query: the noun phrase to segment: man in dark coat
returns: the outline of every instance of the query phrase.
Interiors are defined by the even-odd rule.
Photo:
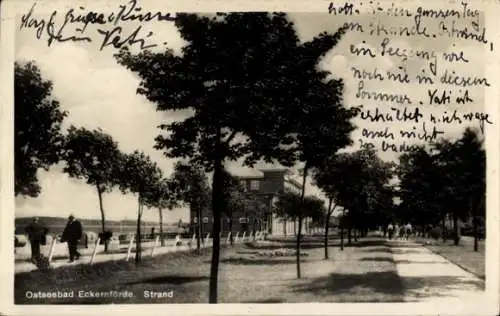
[[[77,220],[75,220],[74,216],[70,214],[68,221],[64,230],[61,238],[61,242],[67,242],[68,246],[70,260],[68,261],[73,262],[75,258],[79,260],[80,254],[77,250],[77,246],[78,242],[82,236],[82,227],[81,223]]]
[[[31,259],[34,263],[38,262],[41,256],[40,250],[40,246],[45,244],[46,238],[46,234],[48,233],[48,229],[41,224],[38,217],[34,217],[33,222],[29,224],[25,229],[26,234],[28,235],[28,239],[30,243],[31,247]]]

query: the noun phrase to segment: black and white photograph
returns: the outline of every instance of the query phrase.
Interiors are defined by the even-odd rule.
[[[2,172],[2,200],[11,193],[12,209],[4,209],[2,261],[11,263],[10,311],[39,313],[54,305],[82,305],[128,306],[138,313],[170,304],[240,304],[256,311],[273,313],[282,308],[288,313],[349,313],[348,305],[361,314],[442,314],[498,315],[498,165],[498,51],[497,33],[498,3],[491,1],[412,1],[294,2],[288,7],[286,2],[167,2],[134,0],[64,1],[7,1],[2,4],[2,39],[11,38],[13,49],[8,71],[12,73],[11,102],[3,102],[3,119],[2,138],[13,137],[10,173]],[[289,303],[338,303],[335,308],[298,306]]]

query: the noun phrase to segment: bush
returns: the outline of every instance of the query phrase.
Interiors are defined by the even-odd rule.
[[[433,227],[429,232],[430,239],[431,238],[437,240],[442,237],[442,231],[440,227]]]

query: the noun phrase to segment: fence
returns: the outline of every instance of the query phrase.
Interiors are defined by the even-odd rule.
[[[82,256],[79,262],[91,264],[98,262],[113,260],[130,260],[136,252],[136,242],[134,238],[130,239],[125,245],[116,240],[109,244],[108,252],[104,252],[104,248],[99,238],[90,244],[88,248],[79,250]],[[152,257],[156,255],[172,252],[195,250],[197,246],[196,234],[192,234],[188,239],[186,235],[177,234],[174,239],[166,239],[162,247],[159,235],[152,241],[141,242],[141,257],[147,256]],[[50,263],[58,257],[67,259],[67,244],[59,242],[57,238],[50,238],[49,244],[42,247],[41,251],[48,257]],[[229,245],[231,241],[235,244],[247,242],[255,240],[265,240],[265,232],[259,231],[254,234],[250,233],[249,235],[236,233],[231,239],[231,232],[225,236],[221,236],[221,244]],[[29,243],[22,247],[16,248],[16,261],[21,260],[28,260],[31,256]],[[212,247],[213,241],[209,233],[200,240],[203,248]]]

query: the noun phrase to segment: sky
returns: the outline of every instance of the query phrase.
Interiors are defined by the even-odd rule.
[[[109,47],[100,52],[94,25],[88,25],[87,34],[94,34],[92,43],[76,43],[72,42],[54,43],[48,48],[46,38],[36,39],[34,29],[18,30],[16,34],[16,60],[21,61],[33,60],[39,67],[44,79],[53,81],[53,96],[69,114],[63,126],[75,125],[92,129],[100,128],[114,138],[123,152],[131,152],[136,149],[142,150],[158,163],[166,175],[170,174],[175,161],[167,158],[159,151],[153,149],[155,137],[159,131],[156,126],[165,121],[169,122],[186,118],[186,113],[172,113],[156,112],[155,105],[136,93],[139,81],[135,75],[116,63],[113,54],[116,50]],[[62,172],[62,165],[56,165],[48,172],[40,171],[39,176],[42,192],[38,198],[16,197],[16,217],[37,215],[42,216],[66,216],[71,213],[80,218],[100,218],[97,195],[94,189],[80,180],[72,179]],[[397,70],[402,64],[401,59],[385,56],[372,59],[349,54],[350,45],[365,42],[365,47],[377,48],[382,38],[349,32],[340,43],[321,60],[319,67],[331,72],[332,76],[345,79],[344,101],[346,105],[355,106],[361,104],[355,95],[359,82],[352,77],[351,67],[371,69],[376,66],[380,71]],[[445,51],[453,48],[467,51],[471,62],[467,65],[454,65],[453,69],[460,73],[477,76],[484,74],[484,49],[462,41],[453,41],[449,39],[438,39],[428,42],[413,38],[395,38],[390,41],[399,47],[411,49],[424,48]],[[290,13],[289,17],[295,23],[295,27],[301,41],[307,41],[323,31],[335,32],[346,20],[323,13]],[[108,220],[136,219],[137,201],[133,194],[123,195],[117,191],[104,195],[104,207]],[[172,23],[167,22],[145,23],[143,32],[152,32],[149,42],[158,43],[161,50],[165,44],[179,54],[185,43]],[[386,82],[365,82],[366,89],[375,91],[383,89],[392,93],[406,93],[413,100],[427,102],[427,87],[411,84],[403,86]],[[357,119],[353,122],[359,127],[353,134],[354,145],[347,150],[358,149],[363,126],[384,130],[385,124],[369,124]],[[460,108],[483,112],[484,93],[481,89],[471,90],[474,102]],[[182,207],[165,214],[165,222],[189,221],[188,208]],[[227,168],[235,175],[257,175],[259,170],[243,167],[240,161],[227,164]],[[404,65],[411,74],[426,66],[424,62],[410,59]],[[446,131],[448,137],[457,137],[465,127],[440,125],[439,128]],[[148,222],[157,220],[157,211],[144,211],[143,219]],[[308,181],[306,193],[323,197],[320,191]],[[421,107],[425,113],[441,113],[444,107],[428,107]],[[385,160],[397,160],[397,154],[389,152],[381,153],[380,157]],[[138,24],[130,23],[124,26],[123,34],[130,33]],[[363,102],[365,108],[375,109],[377,103]],[[395,129],[412,127],[402,123],[391,125]],[[365,16],[359,19],[367,24],[369,18]],[[398,20],[392,20],[392,25],[399,25]],[[439,83],[432,88],[443,88]],[[458,108],[452,105],[444,110]],[[39,13],[38,17],[49,15]],[[439,66],[446,67],[443,61]]]

